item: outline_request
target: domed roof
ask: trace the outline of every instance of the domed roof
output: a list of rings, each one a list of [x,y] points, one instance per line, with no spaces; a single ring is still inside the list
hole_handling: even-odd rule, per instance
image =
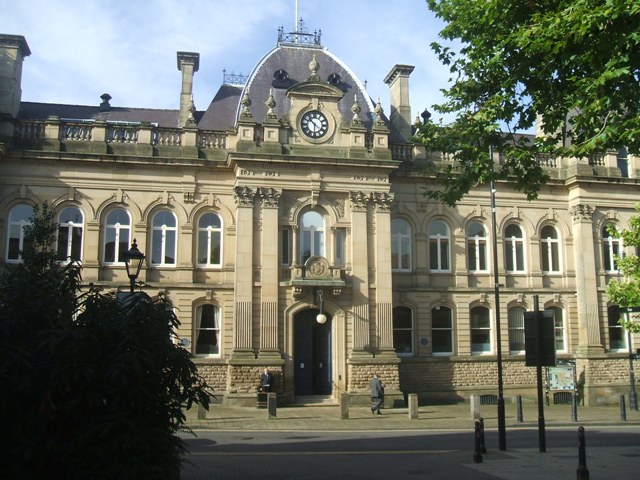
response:
[[[266,117],[268,108],[265,103],[271,94],[275,102],[274,112],[278,118],[286,117],[291,107],[290,99],[286,95],[287,89],[301,82],[307,81],[311,75],[310,64],[315,55],[317,76],[320,80],[340,89],[345,94],[338,103],[338,108],[344,119],[350,121],[353,116],[351,109],[356,98],[361,110],[359,116],[366,128],[371,128],[375,119],[374,106],[363,85],[356,76],[340,59],[318,44],[301,44],[281,42],[264,56],[253,69],[244,85],[223,85],[198,123],[200,129],[224,130],[236,125],[242,108],[240,102],[244,94],[248,93],[251,103],[249,109],[255,122],[262,123]]]

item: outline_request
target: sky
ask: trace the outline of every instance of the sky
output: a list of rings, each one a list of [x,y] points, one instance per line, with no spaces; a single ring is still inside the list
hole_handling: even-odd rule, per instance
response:
[[[286,32],[294,31],[296,18],[302,18],[309,33],[321,29],[321,44],[344,62],[366,86],[374,102],[379,98],[385,111],[389,113],[389,90],[383,79],[397,63],[416,66],[410,78],[410,101],[413,117],[442,100],[440,89],[447,86],[449,70],[440,64],[429,46],[443,26],[427,8],[425,0],[297,0],[290,0],[0,0],[0,33],[21,35],[25,37],[32,53],[25,59],[22,76],[22,101],[90,105],[99,105],[101,93],[110,93],[112,106],[178,109],[182,75],[177,68],[176,52],[181,51],[200,53],[200,70],[194,75],[193,96],[197,110],[205,110],[222,83],[223,72],[248,75],[261,58],[276,46],[278,28],[282,26]]]

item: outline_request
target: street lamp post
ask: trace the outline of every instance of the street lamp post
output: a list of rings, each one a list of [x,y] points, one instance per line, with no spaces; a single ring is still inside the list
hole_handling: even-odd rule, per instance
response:
[[[130,281],[130,292],[133,293],[135,288],[135,282],[138,277],[146,256],[139,250],[135,239],[134,239],[130,249],[125,253],[123,255],[128,277]]]
[[[626,308],[627,323],[626,327],[627,333],[627,339],[629,354],[630,382],[630,394],[629,398],[630,408],[638,412],[638,401],[635,382],[634,363],[634,356],[632,348],[632,339],[630,327],[630,316],[631,308]]]
[[[490,183],[493,239],[492,245],[493,257],[494,283],[495,313],[495,326],[496,330],[498,391],[497,404],[498,423],[499,445],[499,450],[506,450],[506,424],[503,388],[502,354],[501,339],[500,308],[498,265],[497,232],[496,207],[495,192],[496,194],[495,180],[492,179]],[[493,149],[490,145],[489,150],[490,161],[493,165]]]

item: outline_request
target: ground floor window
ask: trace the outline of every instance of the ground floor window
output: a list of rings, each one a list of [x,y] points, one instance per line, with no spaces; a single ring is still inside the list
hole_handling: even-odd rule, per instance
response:
[[[219,342],[220,338],[220,308],[211,304],[200,305],[196,310],[195,327],[195,355],[220,355],[220,350]]]

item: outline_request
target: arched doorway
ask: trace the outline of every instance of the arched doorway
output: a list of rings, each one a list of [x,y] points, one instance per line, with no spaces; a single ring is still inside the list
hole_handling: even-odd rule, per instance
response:
[[[328,317],[324,324],[320,324],[315,320],[320,310],[316,309],[307,309],[296,314],[293,321],[294,349],[293,355],[294,365],[294,390],[296,396],[321,395],[331,395],[332,391],[331,338],[331,331],[332,317],[324,312]]]

